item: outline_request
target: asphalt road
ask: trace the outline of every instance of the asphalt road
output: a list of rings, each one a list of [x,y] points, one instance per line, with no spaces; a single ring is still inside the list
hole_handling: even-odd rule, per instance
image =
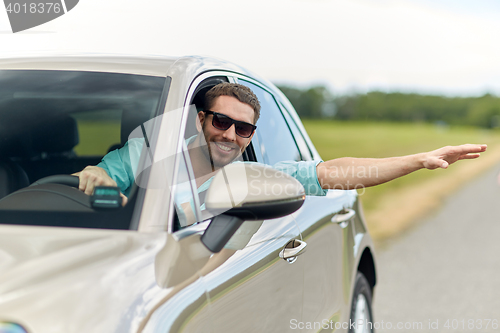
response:
[[[495,180],[500,168],[498,166],[464,186],[446,199],[440,210],[429,216],[416,226],[398,238],[386,244],[377,250],[378,276],[378,285],[375,292],[374,305],[375,327],[377,333],[384,332],[500,332],[500,187]]]

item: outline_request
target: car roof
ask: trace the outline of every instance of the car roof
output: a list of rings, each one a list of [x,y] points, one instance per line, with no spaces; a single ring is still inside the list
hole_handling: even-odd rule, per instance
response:
[[[139,74],[157,76],[165,76],[168,69],[176,60],[176,58],[166,57],[144,56],[113,55],[97,54],[79,54],[77,55],[51,55],[27,56],[4,58],[0,58],[0,69],[23,70],[65,70],[84,71],[111,72],[133,74]]]
[[[174,64],[192,74],[199,73],[209,70],[220,70],[236,72],[244,74],[251,75],[248,71],[241,67],[224,60],[208,57],[195,56],[173,57],[154,55],[144,55],[96,54],[90,53],[89,54],[33,55],[16,57],[0,58],[0,69],[5,70],[63,70],[86,71],[109,72],[155,76],[164,77],[168,75],[169,70]]]

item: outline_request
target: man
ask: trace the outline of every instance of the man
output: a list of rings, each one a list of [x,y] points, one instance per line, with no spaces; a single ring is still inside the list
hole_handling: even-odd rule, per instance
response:
[[[199,192],[206,190],[215,172],[224,166],[236,160],[250,143],[255,131],[255,126],[260,114],[260,105],[254,93],[247,86],[231,83],[221,83],[206,93],[204,110],[199,112],[197,125],[198,135],[187,140],[189,152]],[[429,169],[444,168],[461,159],[473,159],[479,157],[479,153],[486,151],[486,145],[465,144],[460,146],[448,146],[429,152],[398,157],[376,159],[370,158],[341,158],[328,161],[284,162],[273,166],[295,177],[303,184],[307,195],[324,195],[327,189],[350,189],[373,186],[392,180],[423,168]],[[106,155],[98,166],[89,166],[77,174],[80,179],[79,189],[89,195],[93,193],[94,187],[99,185],[114,186],[118,184],[123,193],[127,193],[135,180],[130,166],[124,167],[120,165],[127,157],[128,151],[127,146]],[[125,204],[127,198],[123,195]],[[350,170],[357,172],[344,172]]]

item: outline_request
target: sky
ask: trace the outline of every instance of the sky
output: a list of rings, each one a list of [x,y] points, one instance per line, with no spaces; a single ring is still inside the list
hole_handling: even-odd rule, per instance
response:
[[[103,53],[181,55],[202,55],[213,56],[234,62],[277,83],[304,87],[316,84],[325,84],[336,94],[376,90],[471,96],[487,93],[500,94],[500,0],[254,0],[250,1],[220,0],[80,0],[77,6],[66,14],[48,23],[16,34],[12,34],[6,11],[0,8],[0,57],[54,53]]]

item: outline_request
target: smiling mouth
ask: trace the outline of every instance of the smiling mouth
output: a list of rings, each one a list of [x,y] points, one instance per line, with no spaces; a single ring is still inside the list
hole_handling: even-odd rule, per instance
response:
[[[236,148],[233,146],[231,146],[216,142],[214,142],[217,147],[222,151],[227,153],[232,151]]]

